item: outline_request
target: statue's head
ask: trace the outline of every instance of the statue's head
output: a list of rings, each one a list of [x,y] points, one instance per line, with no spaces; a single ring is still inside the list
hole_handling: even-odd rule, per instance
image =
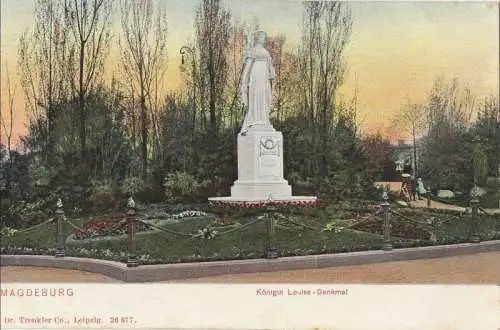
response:
[[[254,35],[254,45],[260,45],[265,46],[267,41],[267,36],[266,32],[262,31],[256,31]]]

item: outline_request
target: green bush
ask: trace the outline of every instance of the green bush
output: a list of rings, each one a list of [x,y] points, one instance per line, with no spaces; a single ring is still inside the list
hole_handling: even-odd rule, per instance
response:
[[[55,174],[53,170],[43,165],[35,164],[31,164],[30,169],[29,167],[30,175],[31,177],[35,186],[41,187],[45,187],[50,185],[51,181]]]
[[[205,188],[208,184],[207,180],[201,182],[194,176],[188,173],[180,171],[177,171],[173,173],[169,173],[165,179],[164,183],[165,193],[166,198],[168,203],[185,202],[192,202],[198,200],[200,196],[199,195],[203,188]]]
[[[116,203],[116,195],[115,190],[111,181],[107,180],[95,180],[91,182],[92,186],[91,185],[89,200],[92,204],[94,211],[98,211],[107,209],[111,206]]]
[[[135,196],[139,193],[143,191],[145,189],[145,185],[144,181],[140,178],[136,177],[129,177],[125,178],[121,186],[121,192],[127,196]]]

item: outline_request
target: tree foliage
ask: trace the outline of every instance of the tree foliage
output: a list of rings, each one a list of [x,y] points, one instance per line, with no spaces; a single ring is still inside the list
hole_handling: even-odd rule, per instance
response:
[[[146,179],[149,155],[148,148],[151,139],[148,139],[149,132],[158,129],[153,124],[157,122],[156,115],[158,104],[159,82],[164,79],[167,65],[167,24],[165,8],[160,5],[155,6],[152,0],[138,1],[128,0],[121,2],[121,24],[124,38],[120,42],[122,69],[128,82],[128,91],[133,100],[138,100],[140,113],[140,124],[142,171],[142,176]],[[135,119],[135,107],[130,110]],[[136,125],[134,119],[131,124]]]
[[[70,63],[68,75],[72,89],[73,95],[78,96],[78,106],[80,153],[80,162],[85,166],[87,139],[87,118],[86,97],[97,88],[101,87],[104,74],[105,59],[108,54],[111,37],[110,22],[110,18],[112,10],[112,4],[111,0],[64,0],[64,24],[71,33],[66,42],[71,42],[71,53],[64,59]]]
[[[245,114],[237,98],[244,53],[259,24],[232,21],[231,13],[220,0],[201,0],[195,11],[194,41],[184,48],[182,87],[163,94],[162,81],[166,80],[167,50],[167,13],[152,0],[121,2],[120,11],[113,11],[110,0],[38,0],[35,11],[34,28],[21,37],[19,45],[19,73],[30,116],[28,137],[23,138],[24,153],[12,152],[9,158],[3,148],[2,166],[8,158],[13,162],[9,174],[13,184],[9,194],[19,203],[34,203],[41,200],[44,208],[52,208],[55,200],[61,196],[69,205],[85,208],[114,207],[130,193],[142,201],[203,202],[208,196],[227,195],[237,175],[236,136]],[[304,2],[302,38],[298,45],[290,44],[285,34],[270,35],[267,45],[276,69],[271,121],[284,136],[285,177],[294,186],[294,194],[313,194],[328,200],[371,197],[374,180],[394,180],[396,175],[392,158],[394,147],[380,135],[361,136],[357,122],[357,89],[352,100],[343,100],[338,92],[345,80],[348,64],[345,51],[351,36],[353,19],[348,3],[338,1]],[[426,180],[441,186],[463,189],[471,186],[475,175],[481,182],[487,173],[493,174],[499,159],[500,138],[498,97],[476,102],[470,91],[454,80],[437,79],[424,104],[409,106],[402,111],[399,125],[410,130],[411,135],[421,135],[423,174]],[[106,64],[107,51],[114,45],[119,45],[121,57],[119,77],[111,71],[116,67]],[[111,38],[110,21],[113,14],[121,15],[122,36],[114,42]],[[471,114],[479,108],[478,120],[472,122]],[[9,219],[13,220],[18,209],[12,208]],[[5,182],[5,165],[0,171]]]

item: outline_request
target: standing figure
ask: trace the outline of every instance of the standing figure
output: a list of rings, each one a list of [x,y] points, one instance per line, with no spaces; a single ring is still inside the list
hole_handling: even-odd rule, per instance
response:
[[[411,189],[410,191],[411,195],[411,199],[412,201],[416,201],[417,193],[416,180],[415,176],[412,175],[411,178]]]
[[[267,37],[266,33],[262,31],[255,32],[253,47],[246,53],[244,66],[240,88],[240,95],[241,101],[247,108],[246,114],[242,128],[242,133],[250,127],[256,125],[271,125],[269,115],[271,110],[272,94],[272,83],[275,77],[275,71],[270,54],[265,48]]]
[[[402,183],[400,192],[400,196],[402,197],[404,201],[409,202],[411,201],[411,184],[410,175],[406,173],[402,174]]]
[[[417,183],[417,191],[419,200],[420,200],[424,199],[421,197],[425,196],[427,192],[424,186],[423,182],[421,178],[418,178]]]

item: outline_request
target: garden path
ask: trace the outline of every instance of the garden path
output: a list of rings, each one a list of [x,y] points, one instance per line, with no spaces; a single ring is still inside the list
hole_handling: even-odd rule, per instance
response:
[[[355,266],[349,266],[318,269],[293,270],[277,272],[229,275],[186,280],[177,282],[218,283],[304,283],[385,284],[500,284],[500,252],[484,253],[444,258],[378,263]]]
[[[466,208],[454,205],[447,204],[437,201],[431,200],[431,208],[434,209],[445,209],[449,210],[466,211]],[[427,208],[427,198],[423,198],[422,200],[411,201],[409,204],[414,207],[423,208]]]
[[[454,205],[444,203],[437,201],[431,201],[431,208],[436,209],[445,209],[452,210],[465,211],[466,208]],[[401,188],[401,182],[375,182],[375,187],[384,187],[389,186],[389,189],[394,192],[398,192]],[[427,200],[425,197],[423,200],[419,200],[410,202],[410,206],[421,208],[427,208]],[[500,208],[496,208],[494,209],[486,209],[484,210],[490,214],[500,214]]]
[[[431,203],[431,208],[434,209],[445,209],[449,210],[466,211],[470,213],[470,209],[454,205],[447,204],[437,201],[432,200]],[[421,208],[427,208],[427,199],[423,197],[423,200],[419,200],[410,202],[409,204],[414,207]],[[500,214],[500,208],[495,208],[497,209],[483,209],[489,214]]]
[[[100,274],[82,271],[54,268],[32,267],[19,267],[0,267],[1,282],[33,282],[62,283],[105,283],[122,282],[117,280]]]
[[[500,252],[489,252],[476,254],[434,259],[427,259],[368,264],[357,266],[349,266],[318,269],[291,270],[287,271],[261,273],[228,275],[195,279],[190,279],[174,282],[195,283],[347,283],[384,283],[388,284],[395,283],[422,284],[428,283],[443,284],[500,284]],[[100,283],[120,283],[120,281],[109,278],[99,274],[95,274],[73,270],[49,268],[21,267],[0,267],[2,282],[47,282]]]

